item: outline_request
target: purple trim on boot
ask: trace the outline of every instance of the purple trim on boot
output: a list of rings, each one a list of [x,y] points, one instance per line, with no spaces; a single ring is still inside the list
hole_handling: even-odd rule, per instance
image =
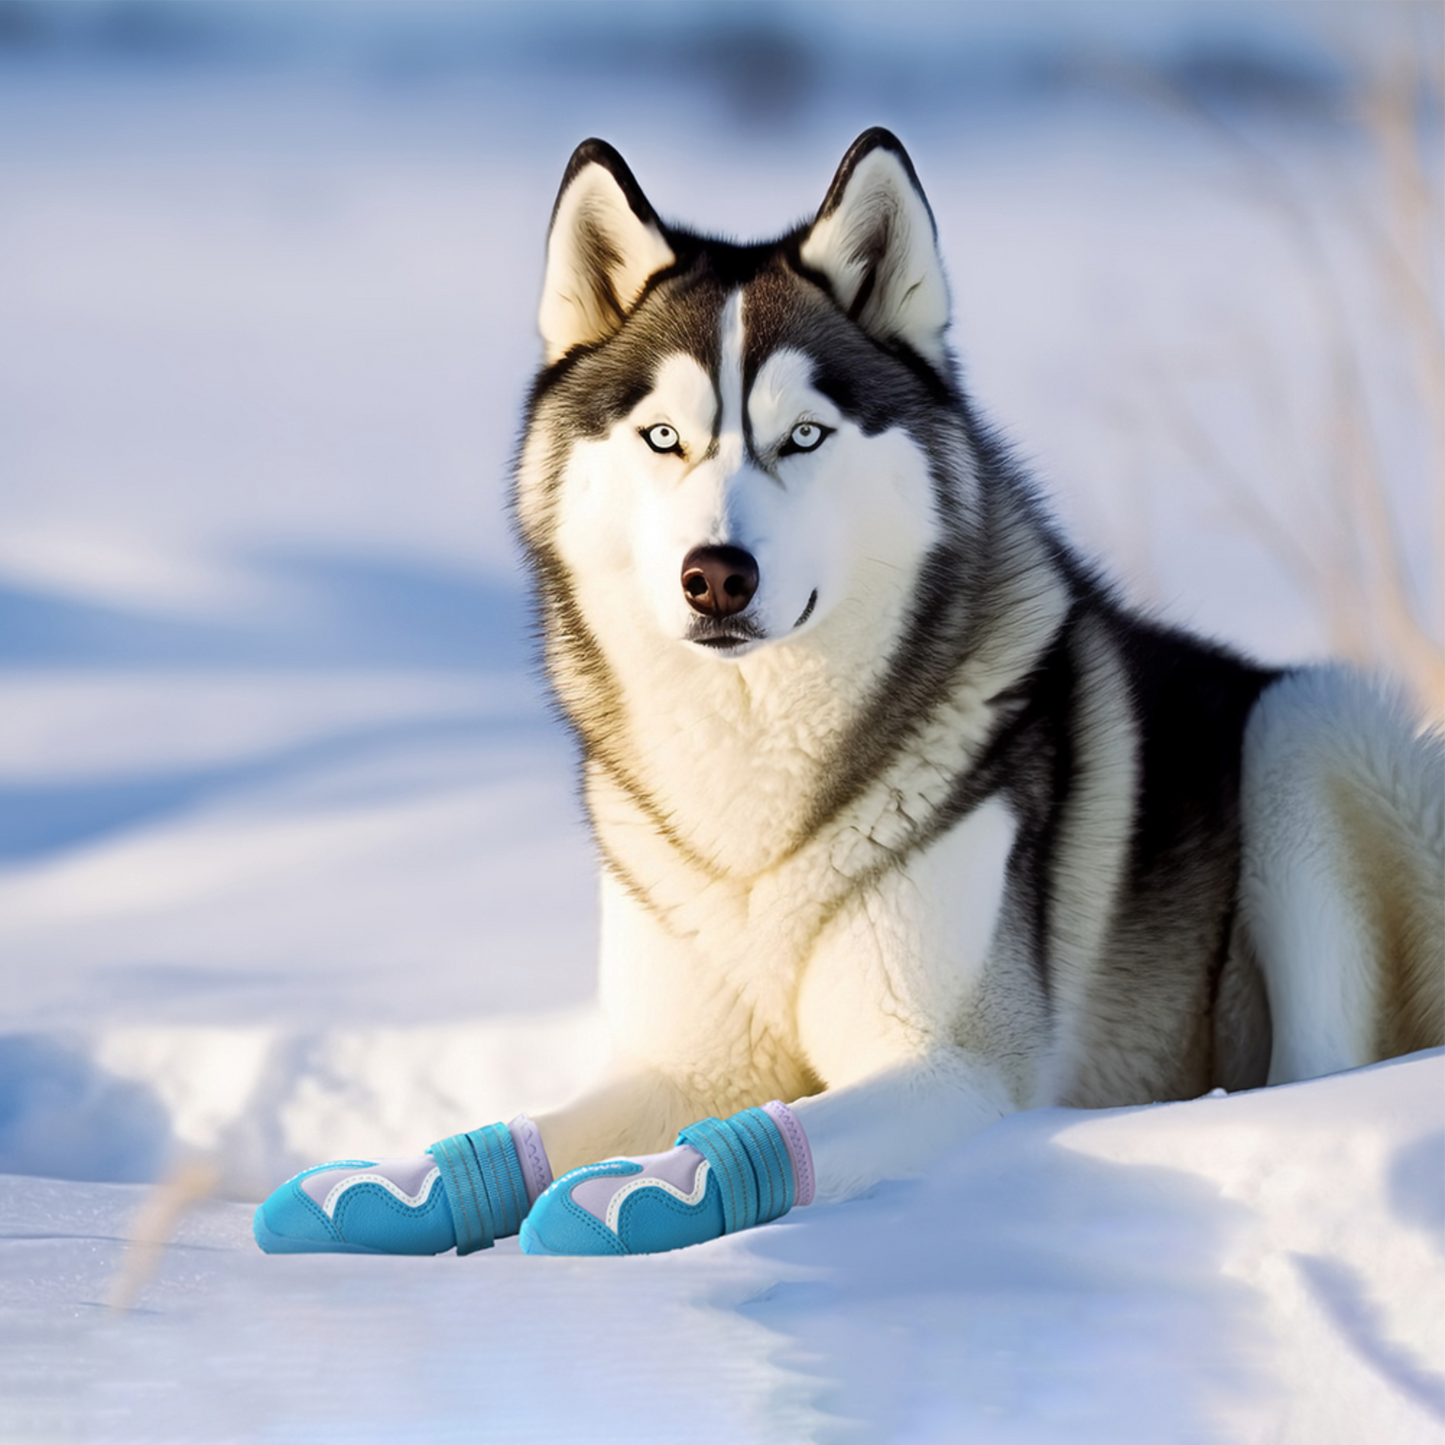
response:
[[[511,1135],[521,1168],[530,1204],[553,1182],[553,1174],[538,1127],[524,1114],[520,1114],[508,1123],[507,1127]]]
[[[805,1206],[813,1202],[815,1191],[815,1177],[810,1147],[801,1123],[789,1107],[777,1099],[761,1106],[777,1127],[785,1142],[793,1168],[795,1185],[794,1207]]]

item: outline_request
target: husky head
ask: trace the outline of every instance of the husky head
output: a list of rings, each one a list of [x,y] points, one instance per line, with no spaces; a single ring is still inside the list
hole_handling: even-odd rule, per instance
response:
[[[517,473],[515,512],[538,581],[542,629],[554,679],[575,722],[608,710],[649,671],[663,688],[722,696],[720,674],[799,676],[826,656],[829,680],[817,690],[887,690],[886,660],[911,652],[911,676],[940,676],[958,659],[984,552],[978,461],[988,445],[965,406],[944,337],[950,306],[931,212],[908,156],[890,132],[870,129],[847,152],[813,221],[772,242],[739,246],[663,224],[618,153],[597,139],[580,145],[567,167],[551,220],[540,322],[546,361],[533,389]]]

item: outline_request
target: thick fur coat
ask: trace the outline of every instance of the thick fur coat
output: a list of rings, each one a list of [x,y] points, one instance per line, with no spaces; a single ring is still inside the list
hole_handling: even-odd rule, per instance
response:
[[[1023,476],[964,395],[944,336],[950,309],[930,208],[897,139],[874,129],[849,149],[814,221],[766,245],[735,245],[662,224],[618,154],[594,140],[573,155],[553,214],[541,315],[546,360],[533,388],[516,475],[515,514],[532,567],[548,672],[577,740],[602,873],[601,989],[617,1059],[599,1089],[539,1122],[554,1169],[667,1147],[679,1126],[781,1097],[806,1125],[824,1198],[922,1168],[934,1153],[1013,1110],[1048,1104],[1128,1105],[1307,1077],[1442,1042],[1445,753],[1399,705],[1344,669],[1276,673],[1126,611],[1057,536]]]

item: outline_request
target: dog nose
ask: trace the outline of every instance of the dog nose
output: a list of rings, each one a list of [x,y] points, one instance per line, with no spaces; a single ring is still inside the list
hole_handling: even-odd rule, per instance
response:
[[[702,616],[725,617],[741,612],[747,607],[758,587],[759,571],[757,561],[744,549],[726,545],[707,545],[693,548],[683,560],[681,583],[688,604]]]

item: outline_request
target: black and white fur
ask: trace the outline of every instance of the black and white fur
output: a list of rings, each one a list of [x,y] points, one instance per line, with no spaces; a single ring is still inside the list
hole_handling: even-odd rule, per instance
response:
[[[944,337],[950,309],[930,211],[908,157],[893,135],[872,129],[849,149],[814,221],[772,243],[736,246],[662,224],[615,150],[589,140],[571,158],[553,215],[540,320],[545,346],[517,466],[515,511],[535,578],[547,669],[577,738],[602,871],[601,992],[617,1055],[606,1083],[539,1122],[554,1169],[668,1147],[680,1125],[782,1097],[805,1123],[825,1199],[921,1168],[939,1150],[1012,1111],[1044,1104],[1124,1105],[1313,1076],[1442,1042],[1442,748],[1396,705],[1344,670],[1271,671],[1125,611],[1059,539],[1015,465],[966,400]],[[755,565],[745,606],[701,611],[680,578],[697,547]]]

